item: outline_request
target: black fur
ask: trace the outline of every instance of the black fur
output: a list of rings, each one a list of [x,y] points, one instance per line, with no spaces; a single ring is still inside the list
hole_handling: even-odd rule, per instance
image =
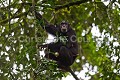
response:
[[[35,12],[36,17],[41,23],[42,28],[46,30],[46,32],[47,32],[53,35],[54,37],[55,35],[58,40],[57,42],[53,42],[49,44],[41,45],[41,47],[47,47],[46,51],[45,52],[46,55],[44,56],[47,58],[57,61],[57,64],[61,66],[61,65],[64,66],[68,66],[72,65],[75,60],[76,56],[77,58],[78,50],[78,43],[77,43],[75,31],[69,26],[71,25],[68,25],[68,29],[66,33],[62,33],[60,27],[60,25],[58,26],[53,25],[48,23],[38,12]],[[63,41],[59,39],[62,35],[62,37],[65,36],[66,38],[67,39]],[[55,54],[56,52],[60,54],[57,56]]]

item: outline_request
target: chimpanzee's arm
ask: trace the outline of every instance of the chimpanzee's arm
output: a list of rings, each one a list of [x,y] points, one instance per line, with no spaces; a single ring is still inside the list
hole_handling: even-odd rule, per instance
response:
[[[38,20],[39,20],[40,24],[42,27],[44,29],[49,33],[55,36],[57,36],[58,30],[58,28],[46,21],[47,20],[43,18],[41,14],[35,11],[35,15]]]
[[[78,44],[76,35],[75,31],[71,29],[71,30],[67,32],[68,40],[67,47],[72,51],[74,55],[77,55],[78,53]]]
[[[69,46],[67,47],[69,47],[76,46],[77,42],[76,38],[76,34],[74,30],[71,29],[71,30],[67,32],[68,40],[68,42]]]

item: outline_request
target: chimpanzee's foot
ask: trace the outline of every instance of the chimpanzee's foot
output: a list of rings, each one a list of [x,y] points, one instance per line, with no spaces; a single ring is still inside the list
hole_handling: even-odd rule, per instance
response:
[[[58,62],[57,61],[58,67],[58,68],[64,72],[69,72],[69,66],[65,66],[61,64]]]

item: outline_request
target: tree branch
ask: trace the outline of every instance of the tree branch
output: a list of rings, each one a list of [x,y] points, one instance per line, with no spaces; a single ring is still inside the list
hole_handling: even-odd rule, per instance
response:
[[[70,67],[60,66],[62,70],[64,70],[71,73],[71,74],[76,80],[80,80]]]
[[[64,5],[58,6],[53,9],[58,10],[65,8],[69,8],[70,6],[79,5],[88,1],[92,1],[90,0],[80,0],[82,1],[71,2]],[[15,16],[10,19],[10,20],[15,18],[19,18],[19,17],[24,15],[28,13],[29,12],[24,12],[26,13],[22,13]],[[5,20],[0,21],[0,25],[1,24],[5,23],[9,21],[9,19],[5,19]],[[20,3],[23,5],[27,5],[32,6],[32,3]],[[40,4],[38,4],[42,6],[44,5]],[[13,5],[12,3],[11,5]],[[8,5],[7,7],[9,7]],[[0,9],[2,9],[1,7]],[[44,2],[43,1],[43,3],[44,3]]]
[[[23,12],[25,13],[21,13],[17,15],[12,17],[9,19],[7,19],[0,21],[0,24],[3,24],[8,22],[9,20],[21,17],[22,16],[27,14],[29,12]]]
[[[56,11],[67,7],[67,8],[71,6],[78,5],[79,5],[88,1],[92,1],[90,0],[80,0],[82,1],[71,2],[64,5],[59,6],[55,7],[55,9]]]
[[[25,5],[32,6],[32,2],[26,2],[22,3],[15,4],[16,5],[20,5],[24,6]],[[12,6],[13,8],[14,4],[12,4],[11,5],[4,7],[0,7],[1,11],[2,9],[6,9],[10,6]],[[46,2],[43,2],[43,3],[39,3],[34,6],[37,6],[46,7],[43,5],[41,5]]]
[[[71,75],[77,80],[80,80],[77,76],[72,70],[70,67],[68,71],[72,74]]]

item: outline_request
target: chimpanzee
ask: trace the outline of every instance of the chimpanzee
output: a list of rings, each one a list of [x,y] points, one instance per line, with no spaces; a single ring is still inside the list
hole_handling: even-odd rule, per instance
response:
[[[45,29],[47,33],[54,35],[52,36],[56,36],[57,40],[58,38],[57,42],[53,42],[48,44],[43,45],[39,45],[41,46],[39,47],[46,48],[45,53],[45,57],[56,61],[58,65],[58,66],[62,66],[67,67],[71,66],[75,60],[76,56],[77,58],[78,52],[78,43],[77,43],[75,31],[73,30],[67,22],[63,21],[60,23],[61,24],[56,26],[49,23],[42,17],[42,15],[35,11],[36,18],[38,19],[43,29]],[[61,40],[61,37],[63,37],[66,39]],[[58,55],[56,56],[55,54],[57,51]]]

